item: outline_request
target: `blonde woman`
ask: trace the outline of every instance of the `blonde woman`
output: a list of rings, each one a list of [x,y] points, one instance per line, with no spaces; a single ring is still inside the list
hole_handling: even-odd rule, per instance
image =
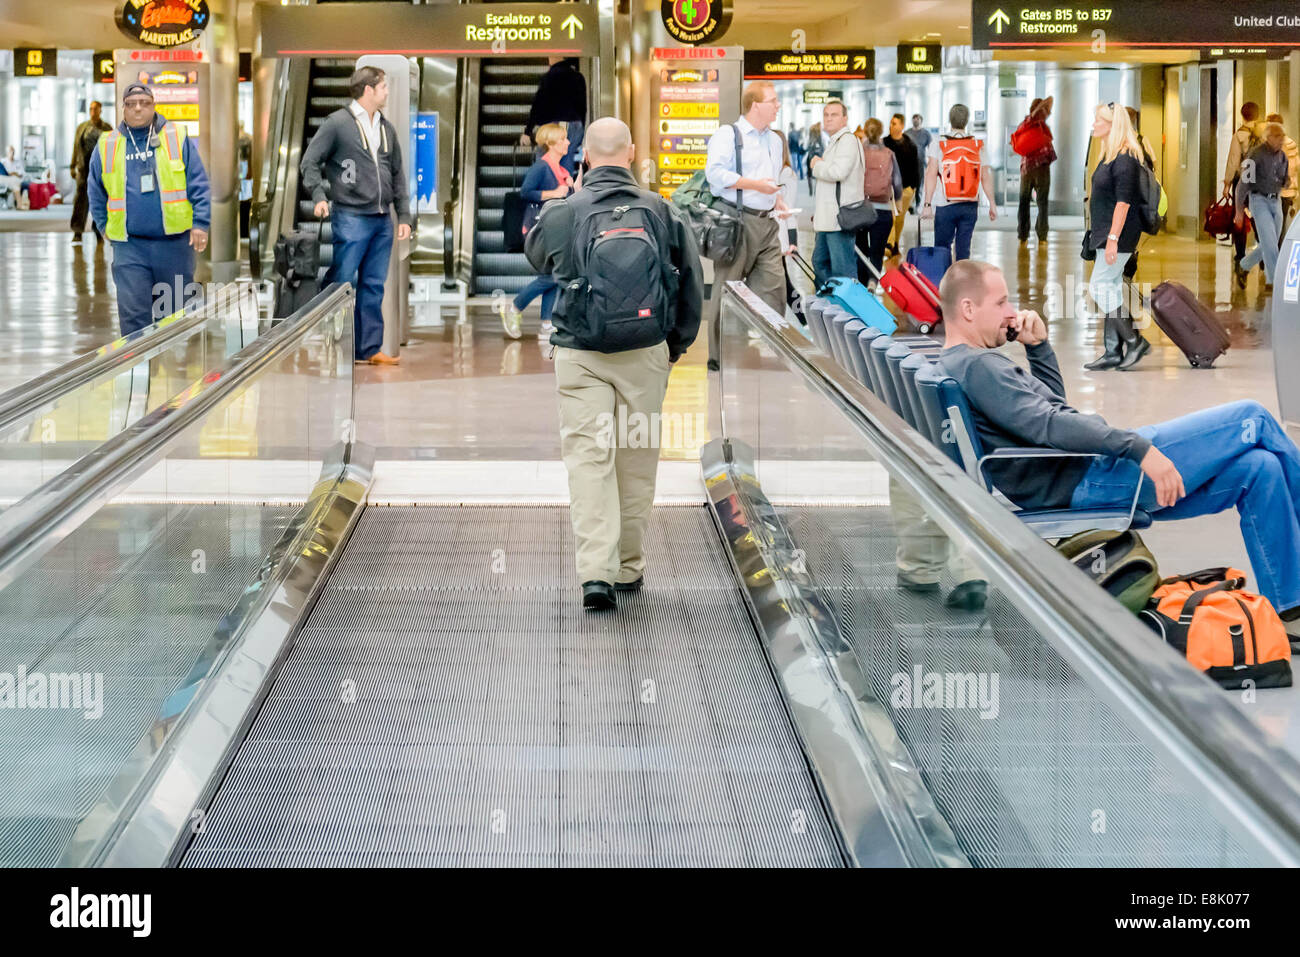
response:
[[[1088,289],[1105,321],[1105,352],[1097,359],[1085,365],[1088,370],[1132,369],[1149,350],[1151,345],[1136,329],[1123,303],[1124,266],[1136,250],[1142,230],[1138,209],[1142,199],[1144,153],[1125,108],[1112,102],[1096,107],[1092,136],[1098,140],[1100,160],[1092,178],[1089,196],[1090,227],[1086,247],[1096,252]]]

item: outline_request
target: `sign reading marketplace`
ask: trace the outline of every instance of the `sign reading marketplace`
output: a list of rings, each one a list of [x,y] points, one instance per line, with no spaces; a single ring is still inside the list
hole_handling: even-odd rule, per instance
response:
[[[208,24],[210,15],[207,0],[126,0],[125,6],[116,13],[117,26],[128,36],[148,45],[167,48],[193,42]]]

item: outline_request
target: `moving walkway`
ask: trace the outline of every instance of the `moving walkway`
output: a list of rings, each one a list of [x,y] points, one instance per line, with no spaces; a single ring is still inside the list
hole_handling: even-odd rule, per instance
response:
[[[215,866],[354,864],[943,866],[1292,864],[1300,860],[1300,766],[1186,666],[837,365],[738,284],[729,284],[723,307],[722,433],[701,450],[703,507],[658,508],[649,533],[647,586],[608,616],[579,611],[566,509],[528,507],[388,508],[366,506],[374,462],[352,411],[351,289],[335,286],[0,515],[0,607],[6,616],[6,667],[104,673],[103,719],[44,710],[0,751],[15,780],[49,782],[0,797],[0,846],[8,863]],[[951,545],[962,550],[990,585],[985,609],[955,609],[896,587],[901,524],[890,502],[890,480],[906,488]],[[33,657],[24,596],[51,584],[90,596]]]

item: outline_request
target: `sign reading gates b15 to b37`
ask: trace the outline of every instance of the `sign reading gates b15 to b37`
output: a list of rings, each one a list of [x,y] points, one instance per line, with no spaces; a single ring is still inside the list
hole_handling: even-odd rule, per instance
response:
[[[1109,47],[1188,48],[1234,45],[1266,46],[1272,48],[1300,47],[1300,4],[1279,0],[1133,0],[1066,2],[1000,2],[996,0],[972,0],[972,44],[976,49],[1078,47],[1103,54]]]

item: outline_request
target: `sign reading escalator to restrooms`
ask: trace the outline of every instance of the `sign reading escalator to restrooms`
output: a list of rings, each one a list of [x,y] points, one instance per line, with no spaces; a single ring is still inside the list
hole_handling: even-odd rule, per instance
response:
[[[416,56],[512,56],[551,55],[589,57],[598,55],[599,23],[596,7],[588,3],[502,3],[416,4],[385,2],[294,5],[254,4],[254,17],[264,56],[312,56],[357,55],[378,51]]]
[[[1108,48],[1191,48],[1233,46],[1283,48],[1300,46],[1300,7],[1275,0],[1126,0],[1085,0],[1068,3],[992,0],[972,0],[972,45],[975,49],[1077,47],[1103,54]]]

